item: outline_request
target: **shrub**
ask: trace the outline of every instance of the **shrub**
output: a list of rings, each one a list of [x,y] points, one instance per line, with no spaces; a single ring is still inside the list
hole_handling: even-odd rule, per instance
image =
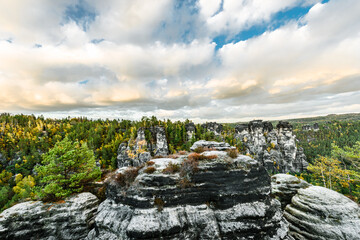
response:
[[[162,172],[166,174],[172,174],[180,171],[180,166],[177,164],[173,164],[175,163],[170,162],[165,169],[164,168]]]
[[[125,187],[129,187],[134,181],[138,174],[139,168],[133,167],[129,167],[129,168],[124,171],[125,172],[119,173],[115,176],[115,181],[121,186]]]
[[[178,154],[181,155],[186,155],[187,152],[185,151],[179,151]]]
[[[194,152],[197,153],[201,153],[205,151],[205,149],[204,148],[199,146],[200,147],[195,148]]]
[[[154,200],[154,206],[156,206],[158,210],[158,211],[162,211],[164,206],[164,201],[160,198],[156,197]]]
[[[227,151],[227,155],[232,158],[236,158],[238,156],[238,152],[237,149],[230,149]]]
[[[147,161],[146,164],[147,166],[151,166],[155,164],[155,162],[153,161]]]
[[[199,170],[198,167],[198,162],[196,160],[192,159],[185,159],[182,164],[181,168],[180,169],[180,176],[185,177],[193,174]]]
[[[156,171],[156,168],[151,166],[149,167],[147,167],[144,171],[145,173],[150,174]]]
[[[185,178],[180,179],[178,183],[178,186],[181,188],[188,188],[193,186],[194,185],[187,177],[183,177]]]
[[[209,160],[217,158],[217,155],[210,155],[208,156],[202,155],[198,153],[192,153],[188,155],[188,159],[199,161],[200,160]]]

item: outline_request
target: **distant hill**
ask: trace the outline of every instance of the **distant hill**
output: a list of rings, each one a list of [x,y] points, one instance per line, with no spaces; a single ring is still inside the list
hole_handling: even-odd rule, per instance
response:
[[[360,113],[350,113],[346,114],[331,114],[324,116],[320,116],[305,118],[288,119],[284,119],[283,121],[287,121],[294,125],[301,124],[306,124],[321,123],[335,121],[360,121]],[[238,124],[243,123],[248,123],[246,122],[239,122],[235,123],[229,123],[228,125],[233,127]],[[270,120],[270,122],[274,125],[275,125],[280,121],[278,120]]]

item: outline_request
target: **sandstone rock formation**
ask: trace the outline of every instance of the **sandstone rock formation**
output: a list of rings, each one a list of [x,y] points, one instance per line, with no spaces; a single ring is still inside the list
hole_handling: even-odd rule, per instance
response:
[[[276,174],[271,177],[272,195],[281,202],[282,209],[285,209],[286,205],[290,204],[291,202],[292,197],[297,194],[298,189],[305,188],[311,186],[309,183],[294,176],[286,174]]]
[[[284,216],[290,224],[290,234],[296,239],[302,240],[313,239],[325,240],[332,239],[349,239],[354,240],[359,239],[360,233],[360,208],[357,204],[341,194],[338,193],[329,189],[317,186],[313,186],[303,189],[299,189],[297,194],[292,199],[292,203],[285,208]]]
[[[273,172],[299,172],[304,170],[309,165],[306,161],[306,157],[303,152],[303,149],[296,146],[296,137],[292,131],[292,126],[287,122],[280,121],[275,130],[270,122],[264,122],[260,120],[250,121],[250,124],[240,124],[235,127],[236,136],[235,137],[243,143],[247,153],[254,156],[254,158],[261,162],[267,169]]]
[[[197,148],[202,147],[200,148],[205,148],[209,149],[218,150],[222,151],[230,149],[235,149],[235,147],[231,147],[228,143],[223,142],[207,141],[203,140],[199,140],[194,143],[190,149],[193,151]]]
[[[109,184],[107,190],[107,199],[100,205],[95,222],[95,227],[88,235],[87,240],[102,239],[237,239],[288,239],[287,233],[288,227],[282,216],[280,202],[270,197],[270,178],[263,166],[249,157],[242,155],[235,159],[229,158],[225,152],[211,151],[202,154],[211,155],[219,154],[216,159],[199,161],[199,166],[187,160],[187,156],[181,156],[176,159],[163,158],[159,159],[153,159],[155,172],[146,173],[145,168],[139,170],[139,174],[130,186],[120,185],[114,181]],[[166,174],[162,171],[168,168],[170,163],[180,166],[180,171]],[[126,170],[122,170],[124,175]]]
[[[216,137],[217,136],[220,136],[223,129],[223,125],[215,122],[208,122],[206,123],[201,125],[202,128],[206,129],[206,130],[214,133]]]
[[[189,122],[189,123],[185,125],[186,132],[187,136],[187,139],[188,141],[192,139],[195,135],[196,131],[196,127],[194,123],[193,122]]]
[[[139,166],[146,162],[150,160],[151,155],[158,156],[165,156],[169,154],[169,150],[165,131],[166,130],[162,127],[157,126],[150,129],[149,130],[152,136],[151,142],[147,142],[145,135],[145,128],[139,128],[137,132],[137,136],[132,147],[130,139],[128,143],[120,143],[118,151],[117,162],[118,168],[129,166]]]
[[[302,130],[305,131],[311,131],[309,130],[317,131],[319,130],[319,126],[318,123],[314,123],[313,125],[306,125],[302,126]]]
[[[96,213],[98,205],[98,199],[92,193],[82,193],[66,199],[64,203],[44,203],[40,201],[36,202],[32,201],[20,203],[4,211],[0,215],[0,239],[6,240],[15,239],[24,240],[29,239],[33,240],[50,239],[54,239],[58,240],[65,239],[71,240],[80,239],[84,239],[93,226],[94,220],[94,214]]]

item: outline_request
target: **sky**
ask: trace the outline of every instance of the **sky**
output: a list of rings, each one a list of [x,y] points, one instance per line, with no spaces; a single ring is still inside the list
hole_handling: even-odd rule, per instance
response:
[[[8,1],[4,0],[0,2],[0,112],[32,114],[55,118],[83,116],[90,118],[128,119],[133,120],[154,115],[161,119],[183,120],[187,118],[197,122],[213,121],[226,122],[248,121],[254,119],[270,120],[356,112],[360,112],[360,1],[356,0],[187,0],[18,0]]]

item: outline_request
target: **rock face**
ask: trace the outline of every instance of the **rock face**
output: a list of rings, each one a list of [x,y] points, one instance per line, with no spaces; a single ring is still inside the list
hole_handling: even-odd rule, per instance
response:
[[[187,136],[187,139],[188,141],[192,139],[196,132],[196,127],[194,123],[190,122],[189,123],[185,125],[186,132]]]
[[[209,122],[207,123],[201,125],[201,126],[208,131],[212,132],[216,135],[214,136],[220,136],[223,129],[223,125],[215,122]]]
[[[317,131],[319,130],[319,126],[318,123],[314,123],[313,125],[306,125],[302,126],[302,130],[305,131],[311,131],[309,130]]]
[[[147,175],[142,168],[139,173],[130,187],[123,187],[115,182],[109,184],[107,190],[107,199],[100,205],[95,222],[95,228],[88,235],[87,240],[100,239],[234,239],[287,239],[288,227],[282,216],[279,201],[270,198],[270,178],[263,166],[249,157],[242,155],[235,159],[231,159],[223,152],[205,152],[210,155],[219,154],[217,159],[199,161],[199,165],[190,172],[183,174],[184,169],[189,169],[191,164],[186,167],[184,160],[188,156],[182,156],[176,159],[153,159],[156,171]],[[163,170],[170,162],[181,165],[180,173],[164,174]]]
[[[84,239],[93,226],[94,220],[94,214],[96,213],[98,205],[98,199],[92,193],[82,193],[66,199],[65,203],[49,203],[45,204],[41,201],[20,203],[4,211],[0,215],[0,239],[17,239],[21,240],[30,239],[36,240],[43,239],[67,239],[71,240],[76,239]]]
[[[130,139],[128,143],[125,142],[120,144],[118,150],[117,162],[118,168],[129,166],[139,166],[150,160],[151,155],[160,156],[165,156],[169,154],[169,150],[165,130],[163,127],[156,126],[156,127],[149,129],[152,136],[151,142],[147,142],[145,135],[145,128],[139,128],[137,132],[137,136],[132,147]]]
[[[308,165],[302,148],[297,148],[296,143],[296,137],[292,131],[292,126],[287,122],[280,121],[275,130],[270,122],[264,122],[261,120],[250,121],[250,124],[240,124],[235,127],[236,138],[242,141],[247,153],[254,156],[259,161],[270,171],[275,172],[299,172],[304,170]]]
[[[350,239],[352,240],[359,239],[360,233],[360,208],[357,204],[346,197],[336,192],[326,188],[316,186],[312,186],[305,189],[299,189],[297,194],[292,199],[292,203],[286,207],[284,214],[285,218],[289,221],[291,234],[294,238],[299,240],[314,239],[324,240],[331,239]]]
[[[290,204],[291,202],[292,197],[297,194],[298,189],[305,188],[311,186],[309,183],[294,176],[286,174],[276,174],[271,177],[272,195],[281,202],[282,209],[285,209],[286,205]]]
[[[235,149],[235,147],[231,147],[228,143],[222,142],[208,141],[202,140],[198,140],[200,141],[195,142],[190,149],[193,151],[197,148],[200,147],[210,149],[218,150],[222,151],[230,149]]]
[[[162,127],[157,126],[155,127],[156,139],[156,144],[154,148],[155,150],[154,156],[165,156],[169,154],[169,150],[166,136],[165,129]]]

